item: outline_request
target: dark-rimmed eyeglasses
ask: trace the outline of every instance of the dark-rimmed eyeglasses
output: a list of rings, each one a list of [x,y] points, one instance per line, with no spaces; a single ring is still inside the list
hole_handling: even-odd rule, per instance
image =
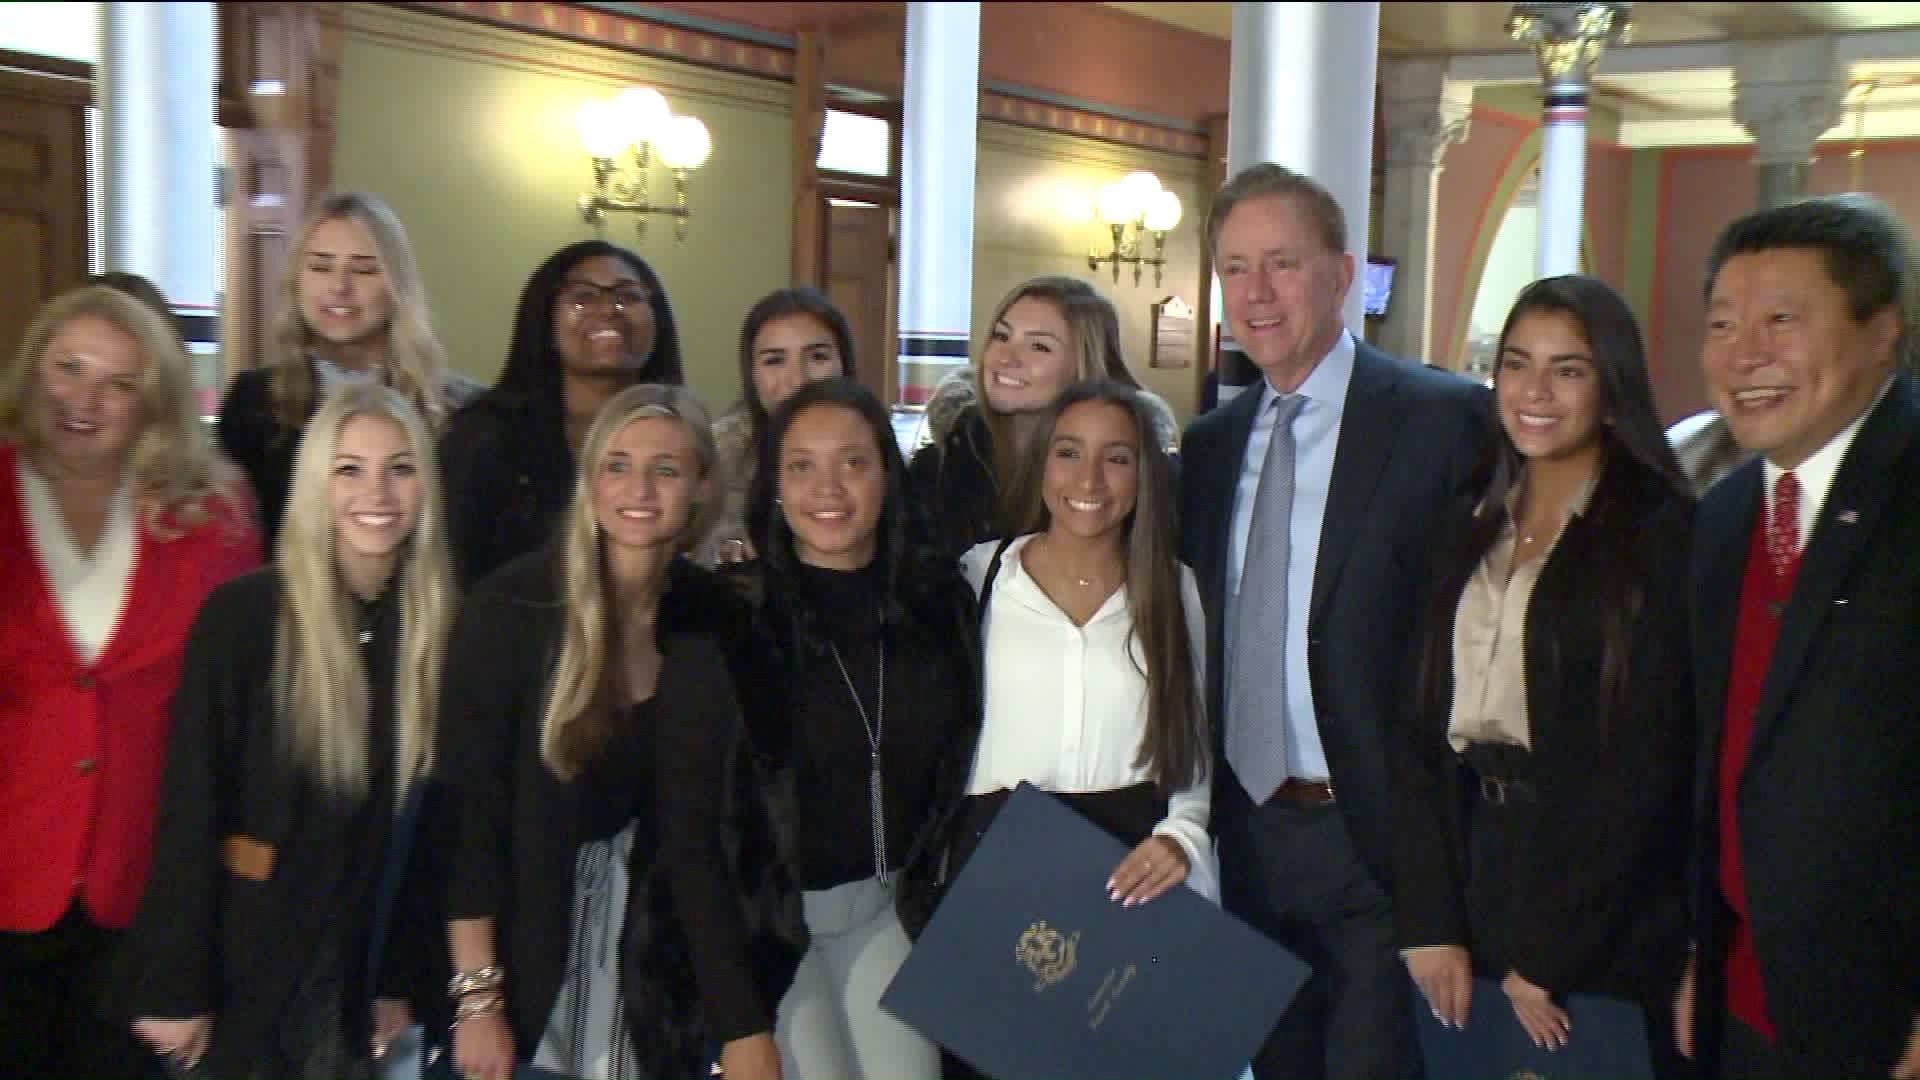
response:
[[[610,307],[613,311],[621,313],[650,305],[650,294],[643,286],[630,282],[604,286],[588,282],[573,282],[563,286],[557,294],[557,301],[573,314],[580,314],[592,307]]]

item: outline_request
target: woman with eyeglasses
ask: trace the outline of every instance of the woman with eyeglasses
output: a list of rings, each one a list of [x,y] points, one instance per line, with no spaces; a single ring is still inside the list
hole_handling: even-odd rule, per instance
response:
[[[540,546],[567,503],[580,447],[597,414],[616,394],[636,383],[680,384],[684,381],[679,340],[671,306],[658,276],[637,254],[598,239],[570,244],[547,259],[531,276],[521,294],[505,369],[493,388],[453,416],[440,448],[446,474],[450,536],[457,574],[465,587],[512,559]]]

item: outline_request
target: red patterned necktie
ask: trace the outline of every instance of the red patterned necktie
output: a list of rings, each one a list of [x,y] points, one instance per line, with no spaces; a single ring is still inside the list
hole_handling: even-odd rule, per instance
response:
[[[1793,471],[1784,471],[1776,480],[1768,515],[1766,545],[1773,571],[1777,577],[1784,579],[1792,572],[1800,550],[1799,525],[1799,507],[1800,485]]]

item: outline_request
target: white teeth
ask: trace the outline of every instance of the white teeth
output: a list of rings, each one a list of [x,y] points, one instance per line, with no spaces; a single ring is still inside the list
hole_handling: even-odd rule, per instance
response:
[[[617,339],[621,337],[620,331],[613,329],[603,329],[594,333],[590,336],[592,340],[609,339]]]
[[[1777,388],[1762,389],[1739,391],[1733,395],[1736,404],[1745,407],[1761,406],[1771,404],[1785,398],[1790,391]]]
[[[1249,326],[1253,329],[1267,329],[1279,325],[1280,320],[1276,319],[1269,319],[1265,320],[1249,320]]]
[[[621,510],[617,512],[620,517],[631,520],[652,520],[658,516],[658,511],[639,509],[637,510]]]
[[[91,433],[97,430],[98,424],[91,421],[73,420],[69,419],[61,421],[61,426],[67,430],[82,433]]]
[[[350,317],[354,314],[353,309],[347,307],[329,306],[323,309],[326,314],[338,317]]]
[[[1094,512],[1102,509],[1105,505],[1103,501],[1093,500],[1083,500],[1067,498],[1066,503],[1070,509],[1081,512]]]
[[[1523,427],[1544,428],[1552,425],[1558,422],[1558,418],[1540,416],[1528,414],[1519,414],[1519,421]]]
[[[368,528],[385,528],[389,527],[398,521],[400,515],[394,514],[354,514],[353,519],[356,523]]]
[[[808,515],[817,521],[838,521],[848,517],[847,512],[843,511],[819,511]]]
[[[1011,388],[1023,388],[1029,384],[1026,381],[1013,378],[1001,373],[996,373],[994,377],[996,385]]]

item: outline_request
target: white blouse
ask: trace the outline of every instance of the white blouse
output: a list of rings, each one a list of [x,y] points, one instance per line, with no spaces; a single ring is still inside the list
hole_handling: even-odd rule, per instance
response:
[[[980,795],[1026,782],[1051,792],[1078,793],[1119,789],[1152,780],[1151,772],[1135,764],[1147,723],[1145,663],[1138,640],[1130,640],[1132,623],[1123,584],[1083,626],[1076,626],[1025,571],[1019,555],[1031,536],[1017,538],[1006,550],[997,578],[985,628],[984,721],[967,793]],[[1203,780],[1171,796],[1167,815],[1153,831],[1181,845],[1190,866],[1188,883],[1203,894],[1217,898],[1217,877],[1207,830],[1210,811],[1210,780]],[[1204,686],[1205,624],[1195,577],[1182,567],[1182,601],[1198,685]],[[962,556],[963,571],[978,593],[999,541],[987,541]]]
[[[114,494],[102,533],[90,555],[78,551],[47,483],[22,454],[16,457],[16,477],[30,536],[49,586],[50,594],[79,658],[88,666],[96,662],[125,611],[137,553],[134,518],[129,493],[124,483]]]

